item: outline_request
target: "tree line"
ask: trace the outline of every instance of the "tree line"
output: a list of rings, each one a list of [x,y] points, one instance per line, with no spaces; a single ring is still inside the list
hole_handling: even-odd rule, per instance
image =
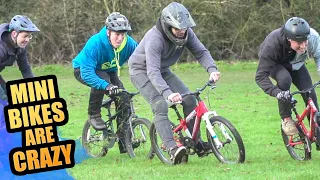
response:
[[[27,15],[37,26],[42,31],[35,35],[29,47],[29,58],[32,63],[37,64],[70,63],[74,57],[78,54],[88,39],[94,34],[100,31],[104,24],[106,18],[111,12],[118,11],[125,15],[129,20],[133,30],[129,34],[138,42],[142,39],[144,34],[153,26],[154,26],[160,15],[161,10],[172,1],[164,0],[132,0],[128,1],[118,0],[47,0],[0,0],[1,4],[0,9],[0,23],[8,23],[13,16],[17,14]],[[293,16],[298,16],[306,19],[313,28],[320,31],[319,19],[320,11],[317,10],[320,5],[320,1],[310,0],[215,0],[208,1],[187,0],[176,1],[184,4],[190,12],[197,25],[194,30],[198,37],[211,53],[215,60],[248,60],[257,59],[257,55],[259,46],[267,34],[273,30],[280,27],[285,23],[287,19]],[[180,59],[180,62],[189,62],[194,61],[193,55],[186,51]]]

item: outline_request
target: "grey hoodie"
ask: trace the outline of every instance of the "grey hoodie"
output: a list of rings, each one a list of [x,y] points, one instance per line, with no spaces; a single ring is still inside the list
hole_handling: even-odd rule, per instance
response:
[[[175,64],[179,59],[185,47],[191,52],[198,61],[206,70],[209,73],[217,71],[217,68],[212,57],[209,52],[199,40],[190,27],[187,31],[188,35],[187,43],[183,46],[177,46],[170,41],[164,33],[158,19],[157,25],[151,28],[145,35],[134,52],[129,59],[129,71],[130,75],[135,75],[141,73],[146,73],[149,78],[151,82],[160,94],[166,99],[169,95],[173,93],[170,88],[162,77],[161,73],[169,71],[169,67]]]

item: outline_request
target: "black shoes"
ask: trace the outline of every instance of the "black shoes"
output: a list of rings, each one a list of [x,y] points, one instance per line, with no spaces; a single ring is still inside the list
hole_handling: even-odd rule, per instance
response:
[[[89,122],[91,126],[93,126],[94,129],[98,130],[102,130],[106,128],[105,122],[101,119],[101,115],[100,114],[96,114],[94,115],[89,115]]]
[[[199,157],[203,157],[208,156],[211,152],[212,154],[212,151],[209,143],[207,142],[199,141],[197,145],[196,146],[196,152]]]
[[[184,158],[186,154],[186,148],[183,146],[177,147],[179,146],[175,146],[173,147],[168,150],[168,152],[170,156],[170,158],[173,163],[173,165],[176,165],[182,163],[184,160]]]

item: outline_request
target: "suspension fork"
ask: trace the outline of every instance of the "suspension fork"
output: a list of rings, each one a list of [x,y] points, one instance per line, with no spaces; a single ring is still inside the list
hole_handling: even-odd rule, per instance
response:
[[[132,122],[133,118],[137,118],[136,114],[135,116],[135,111],[133,106],[133,102],[131,98],[130,101],[130,115],[128,119],[130,131],[131,131],[131,136],[132,134],[131,139],[135,138],[134,137],[134,133],[133,131]]]
[[[218,138],[216,134],[213,129],[213,127],[210,121],[209,117],[210,115],[217,116],[219,115],[214,111],[210,111],[205,113],[204,113],[202,117],[202,118],[205,122],[206,123],[206,127],[214,141],[218,149],[222,147],[223,145]]]
[[[131,98],[130,100],[130,113],[131,111],[129,118],[128,117],[129,126],[131,133],[131,139],[135,139],[135,135],[134,133],[132,123],[134,118],[135,119],[139,117],[135,114],[134,106],[133,108],[133,102]],[[140,131],[144,141],[146,141],[146,139],[147,139],[144,131],[140,125],[139,127]]]
[[[223,145],[220,141],[213,129],[213,127],[210,121],[209,117],[212,115],[214,116],[218,116],[218,114],[214,111],[209,111],[211,112],[207,112],[203,115],[203,119],[204,119],[206,123],[206,127],[210,133],[212,138],[213,138],[217,146],[217,148],[221,148]],[[232,139],[228,133],[227,132],[224,126],[222,125],[224,124],[220,124],[219,126],[224,136],[227,140],[232,141]]]

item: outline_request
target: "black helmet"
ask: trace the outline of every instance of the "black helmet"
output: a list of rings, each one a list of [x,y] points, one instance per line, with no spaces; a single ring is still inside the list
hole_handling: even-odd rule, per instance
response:
[[[27,16],[17,15],[15,15],[11,20],[9,26],[9,31],[13,31],[13,30],[18,32],[22,31],[33,32],[38,32],[40,31],[32,22]]]
[[[112,31],[130,31],[131,29],[131,27],[127,18],[123,15],[118,12],[112,12],[107,18],[105,24],[108,29]]]
[[[303,19],[298,17],[291,17],[286,23],[284,27],[284,32],[287,38],[299,42],[307,40],[308,37],[310,33],[310,27],[308,23]]]
[[[177,45],[181,46],[185,44],[187,39],[187,36],[183,39],[175,37],[172,33],[171,29],[172,27],[178,29],[188,29],[188,28],[196,26],[196,25],[188,10],[181,4],[176,2],[173,2],[163,9],[161,15],[160,20],[162,28],[164,32],[171,41]]]

